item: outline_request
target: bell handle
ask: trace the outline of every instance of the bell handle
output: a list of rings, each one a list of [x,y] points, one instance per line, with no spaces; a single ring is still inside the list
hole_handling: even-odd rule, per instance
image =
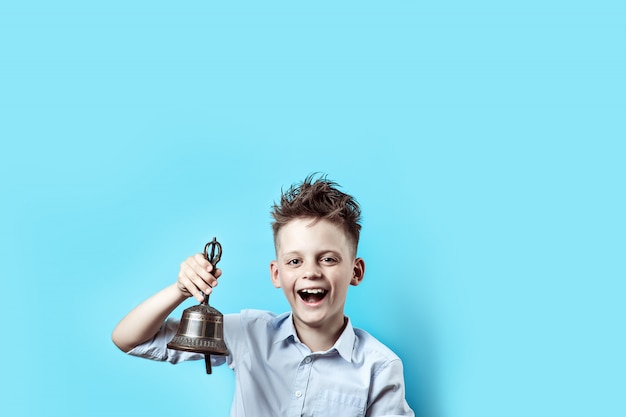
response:
[[[213,237],[213,240],[209,242],[205,245],[204,252],[204,256],[207,261],[212,264],[214,271],[219,260],[220,261],[222,253],[222,247],[220,243],[216,239],[216,237]],[[202,293],[204,297],[202,303],[204,305],[208,305],[209,299],[209,294]],[[210,284],[208,285],[212,288]],[[217,249],[217,253],[215,252]]]
[[[211,263],[214,269],[219,261],[220,261],[222,253],[222,248],[220,243],[216,240],[215,236],[212,241],[206,244],[204,250],[204,255],[205,259]],[[217,248],[217,255],[215,252]],[[210,253],[208,252],[210,248]]]
[[[210,294],[207,294],[202,291],[201,292],[203,296],[203,300],[201,304],[204,305],[208,305],[209,301],[209,298]]]

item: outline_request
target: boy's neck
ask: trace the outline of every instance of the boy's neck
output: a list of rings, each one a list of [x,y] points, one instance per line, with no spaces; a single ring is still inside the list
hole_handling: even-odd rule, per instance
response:
[[[325,352],[333,347],[345,328],[348,322],[348,318],[344,316],[342,321],[331,327],[311,327],[299,322],[294,318],[294,327],[301,343],[305,345],[313,352]]]

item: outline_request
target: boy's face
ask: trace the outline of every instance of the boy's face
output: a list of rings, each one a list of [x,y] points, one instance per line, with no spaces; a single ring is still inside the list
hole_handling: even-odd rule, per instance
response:
[[[344,324],[344,307],[349,285],[358,285],[362,280],[365,269],[364,261],[359,258],[355,259],[354,249],[343,230],[326,220],[315,221],[311,218],[299,218],[291,221],[281,228],[277,235],[276,244],[277,259],[270,264],[271,279],[275,287],[282,288],[291,307],[296,329],[307,327],[336,332]]]

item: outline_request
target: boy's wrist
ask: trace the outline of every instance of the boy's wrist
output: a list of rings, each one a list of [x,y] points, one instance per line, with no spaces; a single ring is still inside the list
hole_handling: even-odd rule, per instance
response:
[[[191,297],[191,294],[189,293],[185,290],[180,288],[180,283],[176,282],[169,287],[169,290],[174,293],[176,300],[179,304],[183,302],[187,299]]]

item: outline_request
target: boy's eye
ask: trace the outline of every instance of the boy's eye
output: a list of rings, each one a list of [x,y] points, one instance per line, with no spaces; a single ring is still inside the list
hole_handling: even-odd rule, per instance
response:
[[[330,257],[325,257],[320,260],[325,263],[335,263],[338,261],[334,258]]]
[[[292,259],[287,262],[288,265],[299,265],[301,263],[299,259]]]

